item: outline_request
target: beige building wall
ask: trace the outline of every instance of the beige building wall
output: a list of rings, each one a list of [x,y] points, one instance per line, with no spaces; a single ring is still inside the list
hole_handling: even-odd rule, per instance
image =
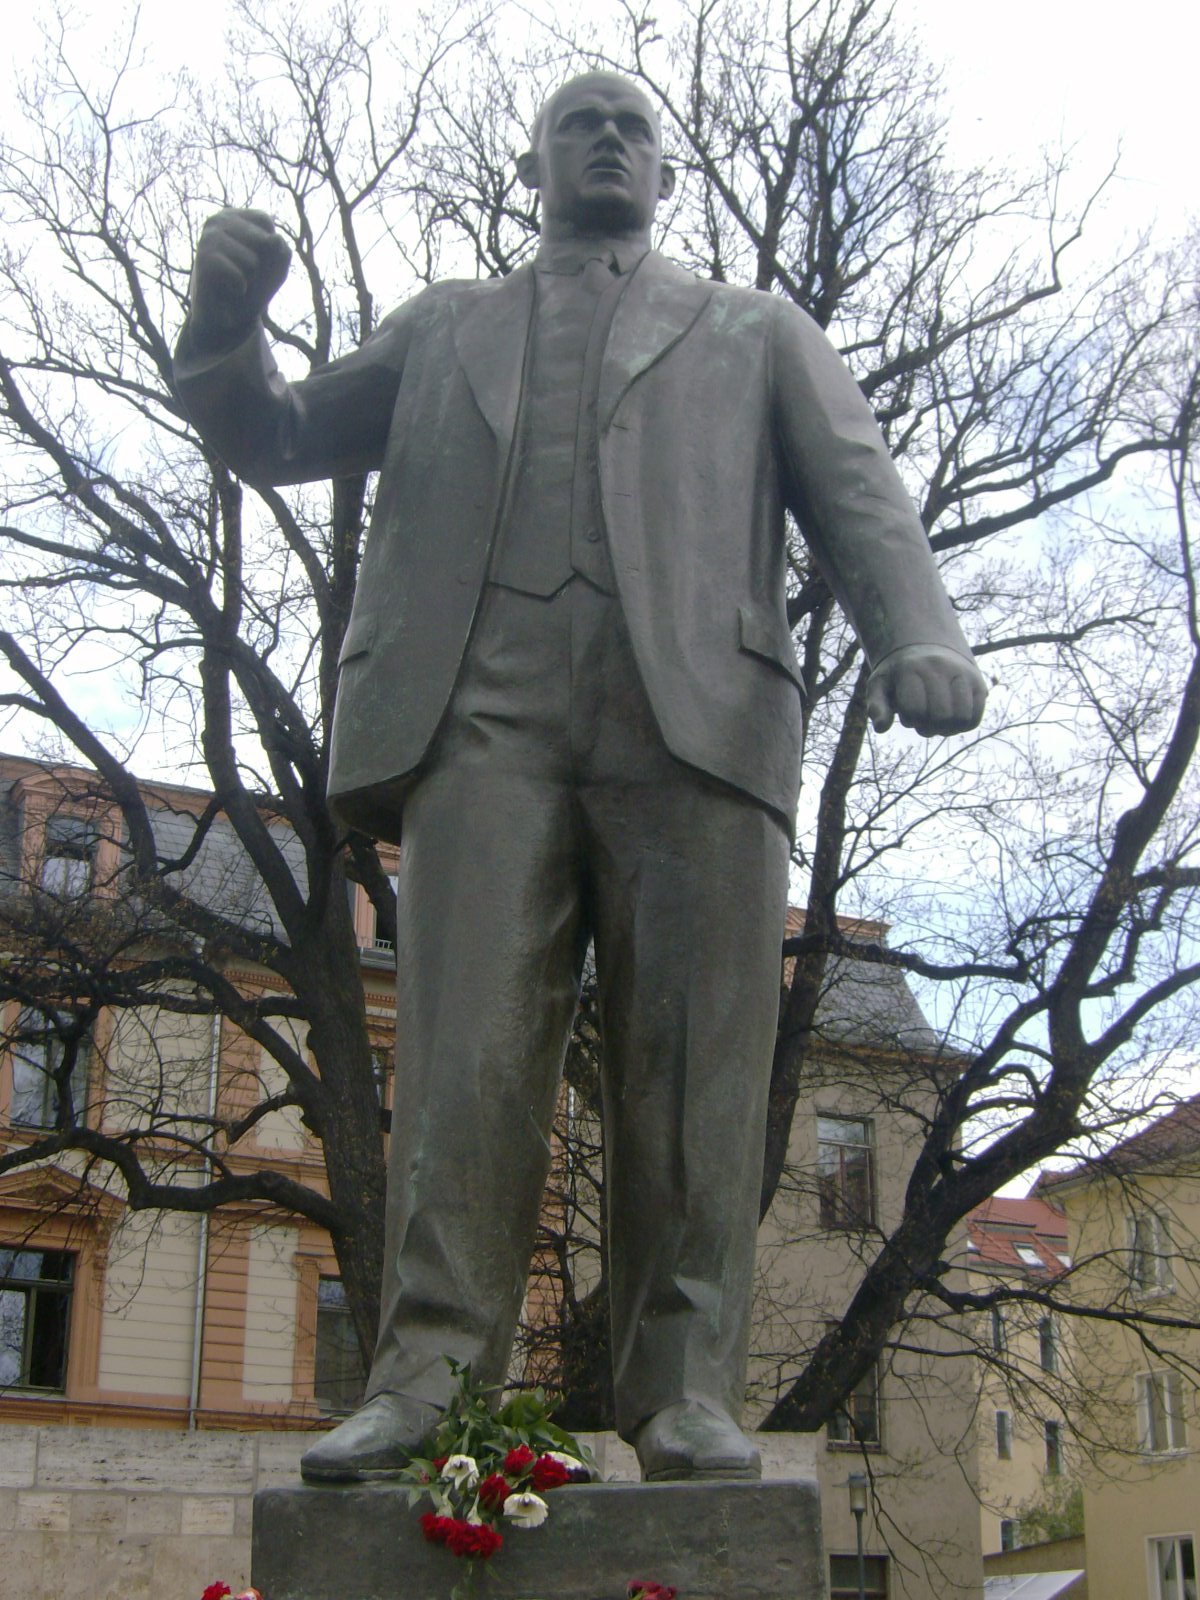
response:
[[[275,1226],[265,1225],[251,1228],[249,1242],[249,1280],[253,1290],[246,1307],[243,1393],[248,1403],[289,1402],[294,1398],[299,1282],[296,1227],[281,1224]]]
[[[189,1391],[198,1282],[199,1218],[176,1214],[127,1213],[114,1230],[108,1252],[101,1326],[98,1375],[99,1387],[116,1397],[137,1398],[143,1405],[153,1397],[185,1402]]]
[[[1050,1373],[1041,1366],[1040,1310],[1011,1305],[1003,1308],[1004,1351],[993,1352],[991,1317],[981,1318],[976,1327],[981,1373],[978,1420],[979,1487],[982,1549],[985,1556],[1002,1550],[1001,1522],[1018,1520],[1018,1512],[1077,1478],[1083,1462],[1072,1428],[1073,1402],[1078,1388],[1073,1331],[1067,1318],[1053,1316],[1058,1372]],[[1061,1445],[1061,1470],[1057,1477],[1048,1471],[1045,1422],[1058,1423]],[[997,1413],[1005,1413],[1009,1420],[1010,1458],[1001,1456]],[[970,1273],[972,1285],[984,1294],[995,1287],[995,1279],[981,1272]]]
[[[802,1365],[795,1353],[810,1350],[829,1322],[840,1319],[884,1230],[901,1215],[905,1183],[921,1137],[921,1111],[929,1109],[931,1085],[918,1067],[903,1076],[882,1059],[865,1069],[839,1059],[796,1108],[786,1173],[774,1206],[762,1228],[751,1375],[752,1418],[762,1417]],[[825,1428],[816,1438],[826,1551],[851,1557],[856,1549],[855,1523],[849,1508],[847,1481],[851,1474],[866,1474],[872,1482],[873,1509],[863,1521],[867,1553],[888,1557],[889,1597],[901,1600],[979,1600],[982,1574],[973,1417],[978,1382],[959,1329],[923,1319],[898,1332],[895,1349],[883,1359],[879,1374],[879,1447],[831,1441]],[[822,1116],[857,1120],[870,1126],[876,1228],[862,1230],[821,1226],[818,1122]]]
[[[1112,1321],[1081,1324],[1077,1341],[1087,1424],[1097,1441],[1084,1475],[1085,1532],[1091,1600],[1162,1600],[1152,1560],[1155,1541],[1187,1536],[1200,1560],[1200,1411],[1196,1379],[1200,1366],[1200,1329],[1157,1327],[1149,1334],[1159,1353],[1147,1349],[1132,1329]],[[1067,1211],[1078,1274],[1078,1296],[1122,1312],[1138,1311],[1195,1324],[1200,1314],[1200,1144],[1183,1158],[1137,1173],[1084,1176],[1054,1188],[1054,1197]],[[1179,1419],[1165,1448],[1152,1449],[1146,1434],[1145,1391],[1138,1378],[1170,1370],[1179,1372]],[[1161,1218],[1166,1228],[1160,1284],[1137,1284],[1132,1247],[1134,1221],[1150,1214]]]

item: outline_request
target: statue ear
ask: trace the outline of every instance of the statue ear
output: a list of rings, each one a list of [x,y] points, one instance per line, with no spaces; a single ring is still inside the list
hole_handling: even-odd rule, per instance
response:
[[[658,192],[658,199],[663,200],[668,199],[674,191],[676,180],[675,168],[666,162],[662,162],[660,169],[660,180]]]
[[[516,169],[519,180],[528,189],[536,191],[539,187],[538,159],[535,151],[527,151],[517,156],[516,163]]]

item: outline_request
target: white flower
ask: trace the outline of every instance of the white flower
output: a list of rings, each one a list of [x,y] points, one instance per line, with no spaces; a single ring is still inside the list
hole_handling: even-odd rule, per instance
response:
[[[465,1454],[454,1454],[447,1459],[441,1470],[440,1476],[454,1485],[460,1492],[467,1491],[475,1487],[480,1477],[475,1459]]]
[[[569,1471],[583,1470],[583,1463],[577,1458],[567,1453],[558,1451],[550,1451],[545,1453]]]
[[[504,1503],[503,1512],[504,1517],[511,1519],[518,1528],[529,1529],[539,1527],[547,1518],[549,1509],[545,1501],[535,1493],[529,1491],[510,1495]]]

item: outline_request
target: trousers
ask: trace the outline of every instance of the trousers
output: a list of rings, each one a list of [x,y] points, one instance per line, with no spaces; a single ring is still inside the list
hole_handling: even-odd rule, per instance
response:
[[[453,1387],[445,1356],[470,1365],[477,1380],[503,1382],[521,1309],[551,1149],[550,1129],[588,941],[594,942],[603,1060],[602,1101],[617,1427],[626,1438],[662,1407],[692,1398],[740,1416],[744,1392],[769,1077],[778,1013],[789,847],[784,821],[758,803],[670,756],[658,731],[626,635],[619,602],[576,577],[548,599],[489,585],[445,722],[405,798],[397,896],[397,1052],[380,1332],[367,1393],[393,1392],[444,1405]]]

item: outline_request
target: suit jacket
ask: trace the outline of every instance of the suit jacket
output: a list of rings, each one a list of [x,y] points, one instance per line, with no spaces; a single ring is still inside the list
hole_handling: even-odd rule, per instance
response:
[[[664,739],[675,756],[793,818],[800,775],[802,720],[799,675],[785,613],[784,507],[791,509],[873,664],[905,644],[942,644],[970,655],[931,558],[926,536],[862,394],[835,349],[806,314],[775,296],[698,280],[651,251],[631,276],[614,316],[602,367],[598,412],[600,487],[613,572],[639,669]],[[376,469],[381,473],[352,615],[342,648],[329,782],[330,801],[346,820],[381,837],[397,837],[405,781],[427,753],[455,685],[486,576],[511,459],[533,303],[531,267],[503,279],[435,284],[392,313],[358,350],[291,386],[281,380],[260,330],[223,357],[193,358],[184,333],[176,361],[177,389],[202,433],[248,482],[278,484]]]

